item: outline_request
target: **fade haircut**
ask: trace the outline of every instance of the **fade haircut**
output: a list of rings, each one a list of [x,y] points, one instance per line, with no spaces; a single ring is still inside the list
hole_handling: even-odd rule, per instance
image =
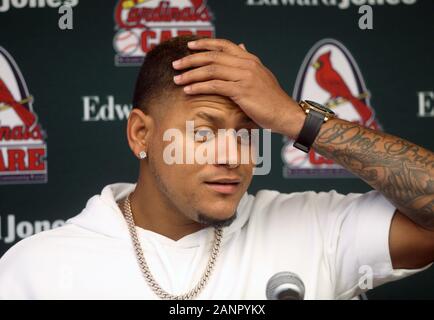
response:
[[[137,108],[148,114],[151,106],[159,103],[164,99],[169,97],[182,87],[175,84],[173,80],[174,76],[186,71],[187,70],[178,71],[173,68],[172,62],[176,60],[200,51],[197,50],[193,51],[188,48],[187,43],[205,37],[194,35],[190,35],[172,38],[163,42],[155,47],[147,54],[141,67],[136,82],[133,99],[133,108]]]

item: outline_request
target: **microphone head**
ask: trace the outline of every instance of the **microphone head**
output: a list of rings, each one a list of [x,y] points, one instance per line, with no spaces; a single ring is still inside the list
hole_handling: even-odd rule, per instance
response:
[[[277,273],[270,278],[267,284],[266,289],[266,295],[268,300],[304,300],[305,289],[304,285],[302,281],[296,274],[286,271]]]

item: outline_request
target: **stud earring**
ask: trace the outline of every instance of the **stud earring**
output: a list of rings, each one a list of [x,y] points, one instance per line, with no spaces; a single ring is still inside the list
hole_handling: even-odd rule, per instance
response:
[[[146,152],[144,151],[140,151],[138,155],[140,159],[145,159],[147,156]]]

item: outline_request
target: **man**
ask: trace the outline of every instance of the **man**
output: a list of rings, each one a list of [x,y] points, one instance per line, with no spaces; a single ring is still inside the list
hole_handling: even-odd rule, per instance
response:
[[[284,92],[270,71],[242,45],[238,46],[226,40],[182,37],[164,42],[149,53],[140,71],[134,95],[134,107],[128,120],[127,135],[130,149],[141,160],[137,184],[116,184],[105,187],[100,195],[91,198],[82,212],[62,227],[35,235],[16,244],[0,261],[0,298],[120,299],[266,299],[266,283],[276,272],[289,271],[297,274],[305,285],[305,299],[349,299],[367,288],[359,285],[362,270],[370,270],[373,287],[412,274],[429,265],[434,259],[434,184],[433,153],[406,140],[339,119],[313,102],[302,103],[303,109]],[[229,129],[252,131],[259,126],[295,139],[297,147],[305,151],[311,148],[340,164],[376,189],[364,194],[310,191],[287,194],[265,190],[249,196],[246,191],[251,181],[255,162],[240,163],[240,154],[245,146]],[[167,150],[174,142],[165,135],[170,130],[181,131],[184,144],[196,148],[212,142],[219,129],[228,129],[214,147],[216,159],[213,163],[187,163],[184,153],[180,163],[169,163]],[[194,121],[194,135],[187,133],[187,121]]]

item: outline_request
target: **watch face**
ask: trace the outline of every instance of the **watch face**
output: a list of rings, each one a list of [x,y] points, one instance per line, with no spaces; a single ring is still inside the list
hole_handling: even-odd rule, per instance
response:
[[[323,105],[320,104],[313,101],[307,100],[305,100],[307,103],[320,110],[331,114],[335,114],[332,110],[328,108]]]

